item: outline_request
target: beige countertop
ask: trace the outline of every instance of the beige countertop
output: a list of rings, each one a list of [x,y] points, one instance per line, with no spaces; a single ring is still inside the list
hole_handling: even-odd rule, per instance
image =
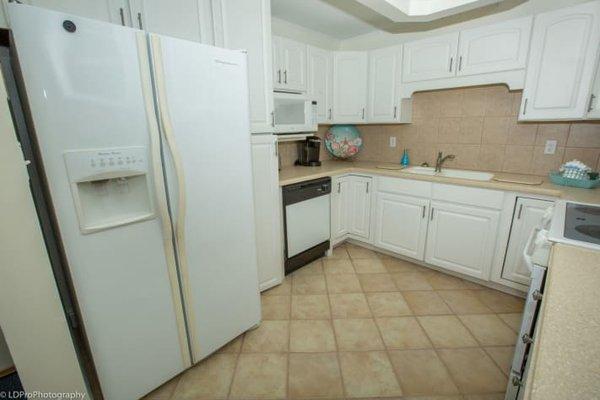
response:
[[[399,170],[393,170],[378,168],[378,166],[399,166],[395,164],[371,162],[335,161],[324,161],[320,167],[311,167],[297,166],[282,168],[279,172],[279,180],[281,186],[323,177],[341,175],[351,173],[362,173],[435,182],[517,192],[562,198],[566,200],[588,203],[600,203],[600,188],[592,189],[581,189],[555,185],[548,181],[548,178],[541,177],[543,183],[535,185],[501,182],[495,180],[487,181],[481,181],[414,174]],[[494,173],[495,177],[521,180],[532,179],[531,175],[526,175],[499,173]]]
[[[597,294],[600,287],[600,252],[583,248],[560,244],[553,245],[541,314],[536,334],[536,341],[525,398],[533,400],[600,399],[600,298]]]

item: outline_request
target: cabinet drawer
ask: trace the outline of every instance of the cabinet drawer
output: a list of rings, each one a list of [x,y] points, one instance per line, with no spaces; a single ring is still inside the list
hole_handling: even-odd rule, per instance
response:
[[[422,181],[398,178],[382,177],[378,177],[378,191],[391,193],[404,194],[422,197],[431,197],[432,189],[432,183]]]
[[[433,184],[432,193],[432,199],[477,206],[488,208],[501,209],[503,204],[504,192],[500,191],[445,184]]]

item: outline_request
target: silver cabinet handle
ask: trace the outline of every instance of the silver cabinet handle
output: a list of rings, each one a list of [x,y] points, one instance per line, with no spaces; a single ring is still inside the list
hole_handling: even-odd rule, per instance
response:
[[[523,204],[521,204],[519,208],[517,219],[521,219],[522,212],[523,208]]]
[[[458,70],[461,71],[462,69],[462,58],[464,57],[460,56],[459,59],[459,65]]]
[[[367,182],[366,185],[366,193],[369,193],[369,182]]]
[[[524,102],[523,115],[525,115],[527,111],[528,99],[527,97]]]
[[[333,109],[329,108],[329,120],[333,119],[332,118],[332,110]]]
[[[287,81],[287,70],[285,70],[284,73],[284,82],[285,84],[289,83]]]
[[[137,15],[137,17],[139,29],[143,29],[142,17],[141,12],[138,12]]]
[[[278,83],[282,83],[281,78],[281,70],[279,69],[277,73],[278,73]]]
[[[435,208],[431,207],[430,218],[431,222],[433,220],[434,214],[434,209]]]
[[[274,112],[271,112],[271,114],[272,124],[271,122],[272,127],[275,127]]]
[[[365,117],[365,109],[363,106],[362,111],[362,117],[361,117],[364,121]]]
[[[124,10],[121,6],[121,8],[119,8],[119,13],[122,26],[126,26],[125,25]]]
[[[449,72],[452,72],[453,64],[453,57],[450,58]]]
[[[422,207],[422,217],[424,220],[426,213],[426,207],[424,204]]]
[[[394,106],[393,118],[396,119],[397,115],[397,106]]]
[[[537,301],[538,301],[542,300],[543,296],[543,294],[538,290],[534,290],[532,294],[532,298]]]
[[[522,342],[526,344],[530,344],[533,343],[533,339],[530,335],[526,333],[527,334],[523,334],[521,338]]]
[[[337,185],[337,193],[341,193],[341,182],[338,182]]]
[[[596,97],[594,94],[591,94],[588,107],[588,112],[590,112],[594,109],[594,105],[593,104]]]
[[[278,157],[279,156],[278,151],[278,142],[275,142],[274,149],[275,157]]]

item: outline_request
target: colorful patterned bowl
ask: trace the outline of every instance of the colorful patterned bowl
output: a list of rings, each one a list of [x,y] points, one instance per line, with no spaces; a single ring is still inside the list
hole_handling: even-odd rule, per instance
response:
[[[337,158],[343,158],[341,159],[352,157],[358,153],[362,145],[362,140],[360,136],[360,133],[354,125],[332,125],[325,136],[325,146],[330,154]]]

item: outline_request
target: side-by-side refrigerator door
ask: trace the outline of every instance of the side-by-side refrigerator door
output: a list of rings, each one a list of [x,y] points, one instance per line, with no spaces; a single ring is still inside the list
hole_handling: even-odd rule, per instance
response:
[[[260,322],[260,305],[255,238],[246,55],[242,52],[223,49],[156,35],[150,35],[153,69],[162,131],[166,144],[166,176],[176,236],[194,362],[197,362],[242,333]]]
[[[90,349],[104,398],[108,400],[138,399],[191,365],[162,174],[156,119],[151,94],[149,105],[143,91],[152,92],[152,86],[143,84],[150,77],[146,38],[143,33],[129,28],[13,3],[9,7],[11,26],[26,96],[32,118],[30,130],[35,133],[61,240]]]

